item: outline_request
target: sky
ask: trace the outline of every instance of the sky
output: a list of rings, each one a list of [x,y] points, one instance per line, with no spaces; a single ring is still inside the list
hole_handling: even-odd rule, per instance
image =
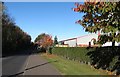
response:
[[[25,32],[27,32],[31,37],[33,42],[37,36],[42,33],[46,33],[52,35],[53,39],[56,35],[58,39],[58,41],[67,39],[82,36],[88,34],[88,33],[84,31],[82,26],[78,24],[75,24],[76,21],[80,19],[82,19],[83,13],[81,13],[75,12],[71,9],[75,7],[74,2],[6,2],[5,5],[7,7],[7,11],[9,15],[13,18],[16,24],[17,25]]]

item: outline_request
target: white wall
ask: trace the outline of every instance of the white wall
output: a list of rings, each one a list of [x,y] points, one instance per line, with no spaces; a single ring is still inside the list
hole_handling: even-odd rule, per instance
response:
[[[70,48],[71,47],[75,47],[76,45],[76,39],[72,39],[74,40],[69,40],[64,42],[64,44],[68,44]]]
[[[64,44],[68,44],[70,48],[71,47],[76,47],[76,42],[77,44],[77,45],[84,44],[85,45],[89,45],[89,42],[91,42],[91,45],[94,45],[92,40],[92,42],[90,41],[94,38],[95,38],[97,42],[98,36],[97,34],[89,34],[84,36],[79,37],[76,39],[64,41]]]
[[[79,45],[80,44],[84,44],[89,45],[89,42],[94,38],[95,38],[97,42],[98,36],[97,34],[88,34],[90,35],[82,36],[77,38],[77,44]],[[91,45],[93,45],[93,42],[91,42]]]

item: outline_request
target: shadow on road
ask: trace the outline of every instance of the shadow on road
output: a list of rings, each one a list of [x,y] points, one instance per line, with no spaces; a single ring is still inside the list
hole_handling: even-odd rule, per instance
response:
[[[20,75],[24,73],[25,71],[33,69],[47,64],[54,62],[58,62],[57,59],[56,61],[52,61],[48,62],[38,65],[28,68],[27,67],[24,71],[11,75],[4,75],[0,77],[15,77]]]
[[[35,49],[24,49],[26,50],[21,50],[16,52],[6,53],[3,54],[2,52],[2,58],[13,56],[20,56],[25,55],[36,54],[40,53],[39,50]]]
[[[20,56],[24,55],[37,54],[42,52],[46,52],[45,48],[39,48],[38,50],[38,45],[34,45],[29,47],[24,47],[23,49],[23,47],[20,49],[16,49],[18,50],[13,51],[13,49],[9,50],[3,50],[2,53],[2,58],[12,56]]]

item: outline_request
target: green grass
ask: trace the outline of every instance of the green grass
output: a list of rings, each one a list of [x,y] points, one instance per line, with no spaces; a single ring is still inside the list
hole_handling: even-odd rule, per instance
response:
[[[56,62],[52,62],[52,63],[56,68],[57,69],[61,72],[62,75],[108,75],[102,71],[95,69],[94,68],[89,66],[89,65],[84,64],[80,64],[79,62],[66,59],[63,58],[58,56],[48,57],[50,56],[45,56],[43,57],[49,61],[58,61]]]

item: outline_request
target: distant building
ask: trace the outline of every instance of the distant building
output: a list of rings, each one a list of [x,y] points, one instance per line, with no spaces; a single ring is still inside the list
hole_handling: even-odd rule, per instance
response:
[[[93,34],[90,34],[78,37],[74,38],[72,38],[60,41],[59,43],[62,45],[68,45],[70,47],[78,47],[76,46],[80,47],[78,46],[83,47],[89,46],[89,42],[92,44],[90,45],[94,45],[93,40],[93,39],[97,41],[98,39],[99,34],[100,36],[99,32],[98,34],[91,33]]]
[[[106,43],[102,45],[102,47],[111,46],[112,46],[112,42],[106,42]],[[120,46],[120,42],[117,43],[115,40],[115,46]]]
[[[98,31],[98,33],[96,34],[95,33],[91,33],[92,34],[84,35],[84,36],[76,37],[76,38],[70,38],[65,40],[61,40],[61,41],[59,41],[59,45],[57,45],[58,47],[86,47],[89,46],[89,44],[91,44],[91,46],[98,46],[98,45],[94,45],[94,41],[98,41],[98,36],[100,36],[100,35],[107,35],[110,36],[110,34],[111,32],[108,33],[102,33],[101,31]],[[109,43],[107,42],[101,46],[111,46],[112,45],[112,42]],[[115,46],[120,46],[120,42],[117,43],[117,42],[115,42]],[[118,33],[120,33],[120,32],[117,31],[116,33],[116,36]],[[60,46],[59,45],[60,45]]]
[[[76,47],[77,45],[77,38],[71,38],[69,39],[68,39],[60,41],[62,45],[68,45],[70,47]]]
[[[102,47],[108,46],[112,46],[112,41],[110,41],[108,40],[107,42],[102,45]],[[104,35],[111,36],[111,33],[113,32],[109,32],[107,33],[101,33],[99,34]],[[120,46],[120,42],[116,42],[116,40],[114,45],[116,46]],[[115,36],[120,34],[119,30],[118,32],[117,30],[114,34]]]
[[[64,45],[61,45],[57,44],[56,47],[69,47],[68,44]]]

